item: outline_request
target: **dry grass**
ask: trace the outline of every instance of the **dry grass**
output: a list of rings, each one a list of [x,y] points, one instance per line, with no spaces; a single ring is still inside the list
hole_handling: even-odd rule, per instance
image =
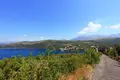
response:
[[[84,66],[81,68],[76,69],[73,73],[70,74],[65,77],[66,76],[62,76],[61,78],[58,79],[61,80],[91,80],[92,79],[92,75],[93,69],[91,65],[86,65],[88,66]]]

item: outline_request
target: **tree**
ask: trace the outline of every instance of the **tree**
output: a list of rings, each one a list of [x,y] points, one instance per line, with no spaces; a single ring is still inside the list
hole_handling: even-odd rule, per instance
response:
[[[96,52],[95,49],[91,48],[86,51],[86,55],[88,59],[88,63],[91,64],[97,64],[100,60],[100,54],[101,56],[100,52]]]
[[[120,56],[120,44],[116,44],[118,45],[115,45],[115,49],[118,55]]]

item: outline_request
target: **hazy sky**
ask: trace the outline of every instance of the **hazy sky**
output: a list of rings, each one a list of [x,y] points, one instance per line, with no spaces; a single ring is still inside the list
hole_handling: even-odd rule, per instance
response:
[[[10,41],[29,40],[33,40],[52,39],[70,39],[82,34],[110,34],[119,33],[120,31],[120,0],[0,0],[0,41]]]

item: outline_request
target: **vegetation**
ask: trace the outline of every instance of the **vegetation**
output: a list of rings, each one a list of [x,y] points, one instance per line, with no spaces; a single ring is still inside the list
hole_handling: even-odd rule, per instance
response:
[[[94,49],[88,49],[86,52],[86,54],[68,54],[49,54],[53,51],[46,51],[48,52],[44,54],[39,53],[39,55],[37,56],[32,56],[32,53],[29,54],[31,55],[27,57],[17,56],[19,57],[15,57],[9,58],[11,59],[6,58],[2,60],[0,60],[0,80],[57,80],[63,75],[67,75],[72,72],[76,70],[76,69],[89,64],[90,65],[94,65],[98,63],[100,59],[99,60],[101,53],[97,52],[96,53]]]
[[[65,40],[46,40],[44,41],[39,41],[35,42],[37,41],[29,42],[21,42],[13,43],[5,45],[0,45],[0,48],[43,48],[47,49],[45,48],[53,49],[57,49],[66,47],[66,45],[70,45],[68,44],[75,46],[84,48],[88,48],[92,45],[97,44],[101,45],[102,43],[95,41],[79,41]]]
[[[116,44],[116,45],[113,46],[115,47],[104,48],[103,47],[101,51],[103,51],[101,52],[107,55],[112,58],[117,60],[120,61],[120,44]]]
[[[120,38],[105,38],[107,39],[94,40],[93,41],[93,42],[101,44],[103,46],[109,47],[113,47],[115,45],[120,43]]]
[[[77,40],[79,41],[75,40],[50,40],[36,41],[26,41],[13,43],[7,44],[0,44],[0,48],[38,48],[47,49],[45,48],[52,49],[57,49],[57,50],[61,48],[65,48],[67,44],[68,45],[77,46],[78,48],[82,48],[86,49],[91,47],[89,46],[95,46],[95,45],[100,47],[104,47],[102,46],[107,47],[112,47],[116,44],[120,43],[120,38],[109,38],[107,39],[92,40],[82,41]]]

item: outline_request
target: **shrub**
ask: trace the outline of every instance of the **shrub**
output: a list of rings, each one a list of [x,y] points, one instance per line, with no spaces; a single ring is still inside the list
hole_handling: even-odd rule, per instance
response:
[[[7,58],[3,60],[0,61],[0,80],[58,80],[59,77],[63,75],[66,75],[72,72],[79,67],[83,66],[84,65],[90,64],[94,64],[98,63],[100,55],[99,53],[95,52],[95,50],[94,49],[90,49],[86,51],[86,54],[77,54],[79,53],[75,54],[76,53],[70,54],[51,54],[50,56],[51,51],[47,51],[47,55],[39,56],[41,55],[36,56],[36,57],[31,55],[27,57],[13,57],[9,59]]]
[[[95,49],[91,48],[86,51],[86,56],[88,64],[97,64],[100,60],[101,53],[100,52],[96,52]]]

